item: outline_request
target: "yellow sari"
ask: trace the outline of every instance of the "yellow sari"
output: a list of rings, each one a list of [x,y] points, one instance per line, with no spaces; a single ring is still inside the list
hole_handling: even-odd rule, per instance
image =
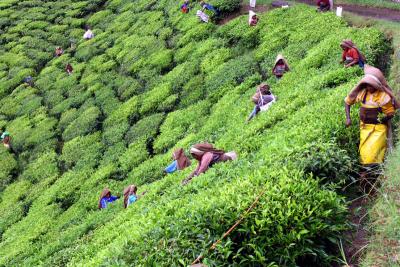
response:
[[[360,143],[359,147],[360,159],[361,164],[366,165],[383,163],[387,145],[387,125],[379,123],[375,124],[365,123],[361,120],[360,125]],[[378,90],[371,94],[366,90],[362,90],[357,95],[356,99],[352,100],[348,97],[346,97],[345,102],[349,105],[357,103],[361,103],[361,107],[365,109],[380,109],[377,111],[386,115],[393,115],[395,111],[391,97],[383,91]]]

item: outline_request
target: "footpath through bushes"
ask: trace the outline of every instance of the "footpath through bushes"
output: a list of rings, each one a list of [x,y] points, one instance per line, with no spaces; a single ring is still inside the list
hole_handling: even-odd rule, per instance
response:
[[[248,27],[247,16],[240,17],[223,26],[199,23],[195,17],[196,7],[187,14],[179,12],[179,3],[174,1],[76,1],[65,0],[52,2],[7,0],[0,4],[2,40],[0,46],[0,126],[5,126],[12,135],[17,156],[1,149],[0,182],[0,266],[185,266],[204,253],[204,263],[210,266],[262,266],[328,265],[333,259],[336,239],[346,226],[346,202],[335,190],[357,163],[357,128],[345,129],[343,125],[343,98],[363,73],[359,68],[344,69],[338,62],[341,54],[339,43],[344,38],[352,38],[373,65],[387,49],[382,34],[375,29],[352,29],[333,14],[320,14],[304,6],[273,11],[261,16],[257,27]],[[194,168],[163,177],[162,170],[169,163],[173,149],[180,147],[186,148],[202,140],[214,143],[216,147],[238,152],[239,160],[217,165],[184,187],[179,183]],[[121,200],[102,211],[97,210],[97,198],[105,186],[115,193],[132,183],[149,192],[138,202],[124,211]],[[247,126],[244,122],[253,107],[250,98],[256,85],[263,81],[269,82],[278,100],[267,113],[262,113]],[[208,249],[239,217],[263,189],[264,194],[259,203],[238,228],[213,251],[206,253]],[[292,67],[279,83],[271,75],[271,68],[277,53],[283,53]],[[71,39],[77,44],[75,50],[69,49],[59,58],[52,58],[53,46],[69,47]],[[96,37],[88,41],[81,40],[86,23],[92,27]],[[30,74],[36,79],[34,88],[21,85],[21,79]],[[69,77],[63,70],[69,61],[75,72]]]

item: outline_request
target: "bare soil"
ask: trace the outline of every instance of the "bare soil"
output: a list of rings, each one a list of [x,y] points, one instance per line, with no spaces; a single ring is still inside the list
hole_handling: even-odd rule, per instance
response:
[[[400,10],[396,10],[387,8],[383,8],[363,6],[358,5],[346,4],[340,4],[341,7],[343,7],[343,11],[353,13],[362,16],[377,19],[387,20],[389,21],[400,22]],[[257,13],[261,13],[266,12],[271,9],[278,6],[256,5],[255,9],[251,9],[247,3],[246,4],[242,3],[239,10],[229,15],[222,19],[219,23],[221,25],[225,24],[237,17],[243,15],[248,14],[249,10],[253,10]],[[316,5],[314,0],[295,0],[298,2],[314,6]],[[276,1],[277,3],[284,1]],[[338,4],[334,7],[339,6]]]
[[[346,241],[343,245],[344,252],[346,257],[347,263],[352,267],[358,267],[360,259],[363,254],[364,250],[368,244],[369,233],[366,227],[368,222],[367,213],[367,204],[370,200],[366,197],[362,197],[364,198],[359,198],[352,201],[349,207],[349,220],[354,227],[348,231],[344,232],[344,238]]]
[[[343,7],[343,11],[348,12],[354,13],[361,16],[368,17],[376,19],[381,19],[391,21],[400,22],[400,10],[396,10],[387,8],[372,7],[368,6],[364,6],[348,4],[338,4],[334,7],[339,6]],[[296,0],[296,2],[299,2],[314,6],[316,5],[314,0]]]

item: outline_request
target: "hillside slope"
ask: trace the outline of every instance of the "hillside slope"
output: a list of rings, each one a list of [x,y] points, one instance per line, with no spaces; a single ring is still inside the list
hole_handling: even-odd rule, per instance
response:
[[[105,265],[132,266],[174,266],[188,264],[202,253],[230,227],[261,191],[266,191],[256,208],[237,229],[217,250],[205,255],[204,262],[211,266],[263,264],[291,266],[308,262],[324,266],[331,261],[333,241],[345,227],[345,200],[335,192],[335,184],[343,180],[356,164],[357,126],[349,130],[343,127],[342,109],[343,98],[362,73],[359,68],[345,69],[338,63],[341,52],[338,45],[343,38],[352,38],[366,54],[369,62],[374,63],[388,49],[381,33],[373,29],[353,29],[332,14],[318,14],[311,8],[300,6],[263,15],[256,28],[247,27],[247,16],[240,17],[221,27],[211,24],[200,24],[194,15],[195,9],[185,15],[178,11],[178,1],[57,1],[53,2],[8,0],[0,4],[2,37],[0,63],[0,126],[5,126],[12,135],[17,155],[10,154],[1,147],[0,266],[101,266]],[[203,141],[213,142],[217,147],[238,152],[240,160],[217,165],[182,188],[180,182],[193,168],[164,177],[161,170],[169,163],[173,148],[184,147]],[[106,210],[97,211],[97,199],[104,186],[119,193],[127,184],[139,185],[139,192],[148,190],[147,196],[125,211],[120,200]],[[267,113],[262,113],[248,125],[243,123],[253,107],[249,99],[260,81],[268,81],[278,100]],[[269,73],[276,54],[282,52],[293,69],[278,83]],[[69,46],[69,39],[77,40],[77,50],[70,50],[58,59],[51,56],[56,45]],[[97,37],[89,41],[81,40],[85,23],[91,25]],[[28,73],[35,77],[35,88],[19,84]],[[69,77],[63,70],[68,61],[74,66],[74,73]]]

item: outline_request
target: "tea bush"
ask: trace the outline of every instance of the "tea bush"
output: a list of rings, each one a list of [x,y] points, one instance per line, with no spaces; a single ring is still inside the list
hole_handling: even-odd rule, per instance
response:
[[[311,8],[300,6],[277,10],[261,15],[259,25],[248,28],[247,16],[241,16],[222,26],[200,23],[194,14],[198,6],[182,15],[177,1],[71,0],[47,1],[3,0],[0,4],[0,126],[10,131],[16,155],[0,147],[0,266],[185,266],[202,254],[207,266],[314,266],[329,265],[336,252],[331,250],[335,241],[346,227],[346,202],[336,190],[356,166],[357,152],[357,128],[345,129],[341,116],[344,97],[363,73],[358,67],[347,69],[337,63],[341,56],[340,39],[353,38],[371,64],[377,63],[389,47],[381,32],[371,28],[353,29],[333,14],[320,14]],[[179,183],[197,166],[194,159],[190,168],[165,176],[162,171],[172,160],[172,150],[181,147],[187,152],[191,145],[205,140],[227,151],[235,150],[239,156],[237,161],[217,164],[184,187]],[[128,184],[136,184],[146,195],[127,209],[123,209],[121,200],[111,203],[107,209],[99,211],[97,205],[99,193],[107,186],[115,196]],[[243,123],[254,106],[249,100],[259,82],[268,82],[279,100],[266,112],[262,112],[248,124]],[[238,227],[212,251],[208,250],[251,204],[260,192],[264,192],[255,207]],[[278,82],[271,75],[271,69],[277,53],[284,53],[292,69]],[[239,0],[216,0],[209,2],[220,9],[222,16],[238,8]],[[85,25],[89,25],[96,35],[92,40],[82,40]],[[66,52],[60,58],[53,57],[55,46],[62,46]],[[23,84],[22,80],[29,75],[34,79],[34,87]],[[73,65],[74,73],[69,76],[64,70],[67,61]]]

